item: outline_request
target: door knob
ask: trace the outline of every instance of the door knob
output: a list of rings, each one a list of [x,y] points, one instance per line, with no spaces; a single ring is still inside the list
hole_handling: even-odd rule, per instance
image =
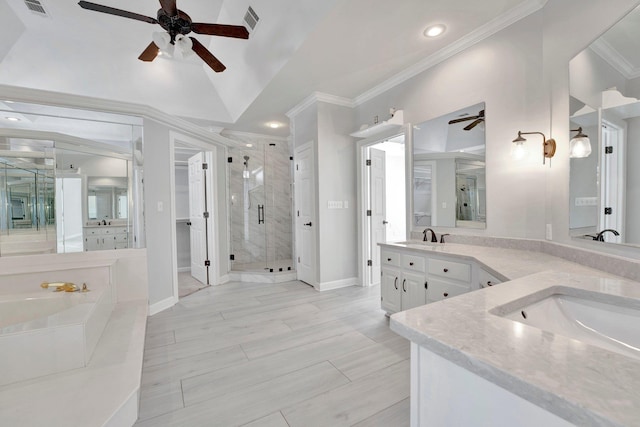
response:
[[[389,222],[385,220],[383,220],[382,223],[384,225],[388,224]]]
[[[312,222],[307,223],[303,224],[305,226],[312,226]]]

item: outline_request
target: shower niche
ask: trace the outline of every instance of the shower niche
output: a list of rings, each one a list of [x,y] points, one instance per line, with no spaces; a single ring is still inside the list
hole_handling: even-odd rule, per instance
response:
[[[231,271],[268,273],[289,272],[294,270],[293,256],[292,229],[291,161],[288,146],[284,141],[235,137],[240,143],[237,147],[229,148],[229,202],[231,218]]]

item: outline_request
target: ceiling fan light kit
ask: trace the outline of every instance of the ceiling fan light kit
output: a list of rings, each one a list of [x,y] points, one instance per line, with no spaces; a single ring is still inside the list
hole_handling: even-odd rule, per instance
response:
[[[154,33],[153,40],[137,59],[147,62],[153,61],[161,51],[173,56],[183,58],[194,52],[211,68],[216,72],[222,72],[227,68],[203,45],[196,38],[186,35],[192,32],[199,34],[244,39],[249,39],[249,33],[245,26],[204,23],[194,23],[188,15],[177,8],[176,0],[159,0],[161,8],[157,11],[157,18],[150,17],[127,11],[86,1],[79,1],[80,7],[86,9],[140,21],[160,25],[167,33]]]

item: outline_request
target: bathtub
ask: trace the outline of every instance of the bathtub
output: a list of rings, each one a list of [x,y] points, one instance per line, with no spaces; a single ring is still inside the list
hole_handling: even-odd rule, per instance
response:
[[[114,308],[114,293],[112,284],[100,289],[93,289],[87,293],[75,292],[54,292],[50,289],[40,289],[34,292],[9,295],[0,295],[0,361],[0,386],[78,368],[86,367]]]

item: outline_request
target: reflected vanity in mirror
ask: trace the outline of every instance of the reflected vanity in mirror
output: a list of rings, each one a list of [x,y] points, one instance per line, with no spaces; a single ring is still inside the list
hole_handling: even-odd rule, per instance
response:
[[[582,129],[583,133],[589,136],[592,152],[586,157],[571,157],[570,162],[570,235],[575,238],[640,247],[640,222],[636,220],[640,211],[640,172],[635,166],[640,159],[640,98],[640,29],[636,24],[640,18],[640,8],[636,8],[570,62],[570,125],[572,130]],[[577,132],[572,131],[571,138]]]
[[[59,253],[134,247],[144,247],[144,234],[142,212],[142,127],[140,118],[24,103],[1,101],[0,108],[2,115],[16,119],[0,122],[0,256]]]
[[[485,103],[480,103],[455,112],[415,125],[413,131],[413,150],[412,231],[420,231],[429,226],[486,228],[485,119]]]

